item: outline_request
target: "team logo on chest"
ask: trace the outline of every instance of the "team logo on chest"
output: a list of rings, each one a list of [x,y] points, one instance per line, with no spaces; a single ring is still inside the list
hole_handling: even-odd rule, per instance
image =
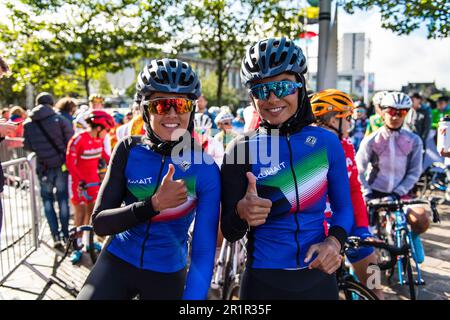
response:
[[[313,136],[308,136],[305,141],[305,144],[310,146],[313,147],[314,147],[315,143],[316,145],[317,139],[317,138]]]
[[[135,184],[139,185],[144,184],[151,184],[152,180],[152,177],[145,177],[147,178],[132,179],[128,179],[128,184]]]

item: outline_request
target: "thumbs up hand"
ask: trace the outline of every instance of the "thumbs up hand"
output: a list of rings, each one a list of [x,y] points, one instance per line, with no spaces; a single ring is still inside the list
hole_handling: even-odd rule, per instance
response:
[[[187,188],[184,181],[182,179],[173,181],[173,177],[175,172],[175,168],[173,164],[169,164],[169,168],[167,173],[163,178],[161,184],[158,189],[156,193],[152,197],[152,203],[154,210],[159,211],[170,208],[174,208],[182,204],[187,201]]]
[[[264,224],[270,211],[272,206],[272,202],[268,199],[258,197],[256,185],[256,178],[251,172],[247,172],[247,176],[248,182],[247,191],[244,197],[238,202],[236,210],[240,218],[248,223],[249,226],[258,226]]]

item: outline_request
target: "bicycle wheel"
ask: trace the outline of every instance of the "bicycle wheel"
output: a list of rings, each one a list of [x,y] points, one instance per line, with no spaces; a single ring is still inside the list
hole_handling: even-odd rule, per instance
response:
[[[344,282],[339,284],[339,299],[342,300],[379,300],[375,293],[362,284],[356,281],[348,279]]]
[[[238,279],[233,279],[232,283],[228,288],[226,292],[224,292],[224,300],[239,300],[240,296],[240,281],[236,280]]]
[[[410,261],[410,257],[405,257],[404,259],[403,257],[404,270],[407,276],[408,282],[409,291],[411,300],[416,300],[416,296],[415,285],[413,276],[411,263]]]

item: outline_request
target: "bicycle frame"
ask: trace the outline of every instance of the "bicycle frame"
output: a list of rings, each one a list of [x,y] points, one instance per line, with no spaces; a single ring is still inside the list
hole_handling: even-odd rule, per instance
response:
[[[411,255],[414,261],[417,273],[417,280],[416,284],[421,285],[425,283],[422,277],[421,271],[419,265],[417,261],[417,257],[414,246],[412,240],[412,236],[408,226],[405,212],[404,212],[403,207],[401,210],[397,210],[393,211],[395,219],[395,225],[394,229],[395,233],[395,241],[398,248],[401,248],[403,244],[402,231],[406,234],[406,241],[411,253]],[[400,285],[404,285],[406,282],[403,278],[403,265],[402,258],[399,257],[397,261],[398,275]],[[409,255],[404,258],[409,259]]]

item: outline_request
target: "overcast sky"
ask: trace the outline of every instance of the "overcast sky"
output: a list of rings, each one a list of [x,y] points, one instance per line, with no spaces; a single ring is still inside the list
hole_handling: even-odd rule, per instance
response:
[[[366,64],[366,71],[375,73],[375,90],[384,89],[398,89],[410,82],[430,82],[435,81],[438,88],[444,87],[450,91],[450,38],[438,40],[427,39],[425,27],[406,36],[398,36],[391,31],[381,28],[381,18],[377,10],[365,11],[358,10],[354,15],[346,14],[342,8],[339,12],[338,25],[338,37],[347,32],[364,32],[372,41],[370,60]],[[310,56],[317,55],[317,36],[309,49]],[[316,67],[312,58],[312,69]],[[311,27],[312,31],[319,27]]]

